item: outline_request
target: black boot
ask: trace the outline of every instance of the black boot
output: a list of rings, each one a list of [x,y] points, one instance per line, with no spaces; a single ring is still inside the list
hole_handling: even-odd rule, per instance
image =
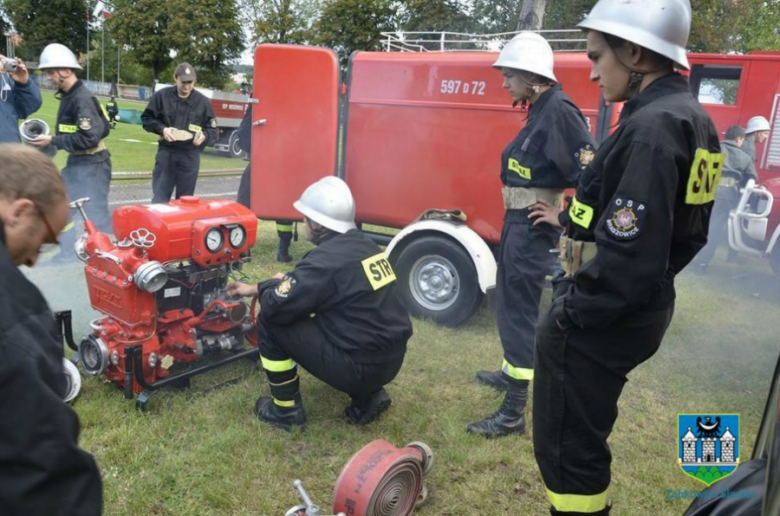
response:
[[[467,432],[484,436],[488,438],[499,437],[515,433],[519,434],[524,433],[526,425],[524,410],[527,402],[527,385],[521,386],[511,382],[501,406],[497,412],[479,422],[470,424],[467,428]]]
[[[289,249],[292,235],[280,236],[278,250],[276,258],[278,262],[283,263],[290,263],[293,259],[289,253]]]
[[[352,398],[352,402],[345,410],[345,415],[351,423],[361,426],[366,425],[378,419],[390,406],[392,401],[386,391],[383,388],[367,398]]]
[[[509,388],[509,382],[501,370],[497,371],[481,371],[477,372],[476,377],[477,382],[483,385],[491,387],[499,391],[507,391]]]
[[[289,432],[295,428],[299,428],[304,431],[306,427],[306,418],[303,406],[299,397],[292,407],[282,407],[276,404],[271,396],[262,396],[256,402],[254,412],[258,419]]]
[[[306,418],[299,390],[299,378],[297,374],[291,380],[277,384],[269,382],[272,396],[260,397],[256,402],[254,412],[259,419],[289,432],[294,428],[306,429]]]

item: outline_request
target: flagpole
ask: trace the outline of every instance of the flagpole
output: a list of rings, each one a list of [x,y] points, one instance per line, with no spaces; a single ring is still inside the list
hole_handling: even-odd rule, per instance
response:
[[[87,4],[87,43],[86,56],[87,64],[86,62],[87,68],[87,81],[89,81],[90,75],[89,50],[90,52],[90,29],[89,25],[90,23],[90,19],[89,4]]]
[[[101,82],[105,82],[104,72],[105,54],[105,17],[102,18],[101,25],[101,35],[102,39],[101,44],[101,50],[102,54],[101,61]]]

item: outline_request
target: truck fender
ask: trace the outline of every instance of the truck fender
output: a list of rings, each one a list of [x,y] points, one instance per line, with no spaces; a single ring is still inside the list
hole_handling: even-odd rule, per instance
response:
[[[466,225],[440,220],[423,220],[407,226],[395,236],[386,248],[386,253],[389,258],[395,249],[399,249],[407,242],[412,240],[411,236],[421,232],[432,233],[443,233],[458,242],[466,251],[471,258],[477,273],[480,290],[484,293],[495,287],[497,266],[494,256],[487,244],[479,235]]]

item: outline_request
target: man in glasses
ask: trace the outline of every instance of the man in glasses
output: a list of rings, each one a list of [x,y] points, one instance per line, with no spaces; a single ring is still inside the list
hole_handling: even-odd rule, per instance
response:
[[[175,86],[164,88],[154,93],[142,115],[142,122],[144,130],[160,135],[152,183],[153,203],[164,203],[169,201],[175,189],[177,199],[184,195],[190,195],[194,193],[200,166],[200,153],[205,146],[213,144],[217,138],[217,123],[209,100],[194,88],[197,77],[194,68],[188,63],[180,63],[174,73]]]
[[[0,419],[0,515],[100,514],[102,507],[102,487],[100,475],[93,457],[78,447],[79,422],[76,413],[62,401],[67,387],[62,364],[63,346],[56,333],[52,314],[41,292],[17,268],[23,265],[34,267],[43,246],[57,244],[57,236],[68,223],[70,210],[66,187],[55,165],[43,154],[34,149],[17,144],[1,144],[0,151],[3,161],[0,171],[0,410],[8,416]]]

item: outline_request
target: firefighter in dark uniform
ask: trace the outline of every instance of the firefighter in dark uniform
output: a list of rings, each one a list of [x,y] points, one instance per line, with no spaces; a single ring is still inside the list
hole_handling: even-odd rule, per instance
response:
[[[299,389],[298,365],[322,381],[351,396],[351,403],[345,410],[345,416],[354,424],[363,425],[375,420],[389,407],[392,401],[383,387],[395,378],[401,368],[412,329],[407,309],[403,305],[398,294],[396,277],[386,256],[376,244],[357,230],[354,222],[355,206],[350,190],[342,180],[332,176],[324,178],[308,187],[294,206],[305,218],[307,239],[318,246],[305,255],[291,272],[279,275],[255,286],[235,282],[228,287],[228,294],[247,296],[259,295],[258,337],[261,361],[270,385],[271,396],[258,398],[254,411],[259,419],[286,430],[307,425]]]
[[[742,151],[749,155],[751,159],[754,163],[757,162],[757,158],[756,143],[763,143],[768,138],[770,131],[770,125],[768,120],[762,116],[755,116],[748,120],[746,128],[746,137],[742,147]]]
[[[575,186],[581,169],[594,157],[594,143],[583,115],[561,88],[553,71],[553,52],[546,40],[536,33],[521,33],[506,45],[493,66],[503,72],[504,88],[508,89],[515,103],[530,103],[526,125],[502,153],[501,178],[506,209],[499,253],[497,280],[497,322],[503,350],[503,367],[497,371],[481,371],[476,374],[479,382],[507,392],[499,410],[483,420],[468,426],[467,432],[493,437],[525,432],[525,408],[529,383],[533,376],[535,330],[544,280],[556,261],[550,251],[557,245],[561,230],[549,224],[533,225],[528,208],[542,198],[555,206],[561,202],[564,189]]]
[[[106,110],[108,117],[111,129],[115,129],[117,118],[119,111],[118,106],[114,96],[111,96],[109,101],[106,104]]]
[[[111,163],[110,154],[103,140],[109,133],[108,121],[98,101],[83,82],[76,77],[76,70],[82,69],[75,56],[67,47],[57,43],[46,46],[40,57],[39,69],[45,71],[46,76],[57,88],[60,101],[56,125],[56,136],[42,135],[28,143],[41,147],[53,146],[68,152],[67,164],[62,172],[71,199],[90,198],[85,206],[86,215],[95,223],[98,230],[109,234],[113,232],[108,200],[111,177]],[[70,222],[60,237],[60,253],[48,263],[69,263],[78,260],[73,248],[78,235],[83,232],[83,224],[73,208]]]
[[[241,149],[246,152],[250,160],[250,164],[248,164],[241,176],[237,194],[237,202],[251,209],[250,203],[251,185],[251,138],[252,116],[252,104],[249,104],[238,130],[238,144]],[[279,242],[276,259],[281,263],[290,263],[293,259],[289,252],[289,248],[293,238],[293,221],[281,220],[276,220],[276,226]]]
[[[709,264],[712,259],[719,244],[723,242],[728,242],[728,224],[729,214],[732,210],[736,209],[740,199],[740,189],[745,187],[746,183],[750,180],[758,181],[758,177],[753,161],[750,156],[740,149],[745,141],[745,129],[739,126],[732,126],[726,132],[725,139],[721,144],[721,149],[725,156],[721,177],[716,193],[716,200],[711,218],[707,244],[697,256],[697,266],[694,272],[705,273]],[[739,261],[736,251],[729,247],[728,256],[728,261],[735,262]]]
[[[174,74],[175,86],[164,88],[154,93],[141,117],[143,127],[146,131],[160,135],[152,182],[153,194],[153,203],[169,202],[175,188],[177,200],[181,196],[194,194],[200,166],[200,153],[205,146],[213,145],[217,138],[217,123],[209,99],[194,89],[196,74],[194,69],[189,63],[183,63],[177,66]]]
[[[623,0],[600,0],[579,26],[587,31],[588,56],[592,63],[591,81],[598,82],[608,102],[626,101],[617,129],[600,147],[593,162],[583,172],[568,214],[539,202],[533,209],[535,219],[549,223],[562,222],[568,230],[561,247],[568,275],[558,287],[552,305],[538,324],[533,407],[533,437],[535,454],[552,508],[551,514],[608,514],[611,454],[607,441],[617,417],[617,403],[629,372],[656,352],[672,317],[675,297],[674,279],[706,243],[708,225],[723,160],[714,124],[691,93],[687,78],[674,72],[675,67],[689,69],[685,49],[690,29],[691,11],[689,0],[655,0],[651,2],[627,2]]]

